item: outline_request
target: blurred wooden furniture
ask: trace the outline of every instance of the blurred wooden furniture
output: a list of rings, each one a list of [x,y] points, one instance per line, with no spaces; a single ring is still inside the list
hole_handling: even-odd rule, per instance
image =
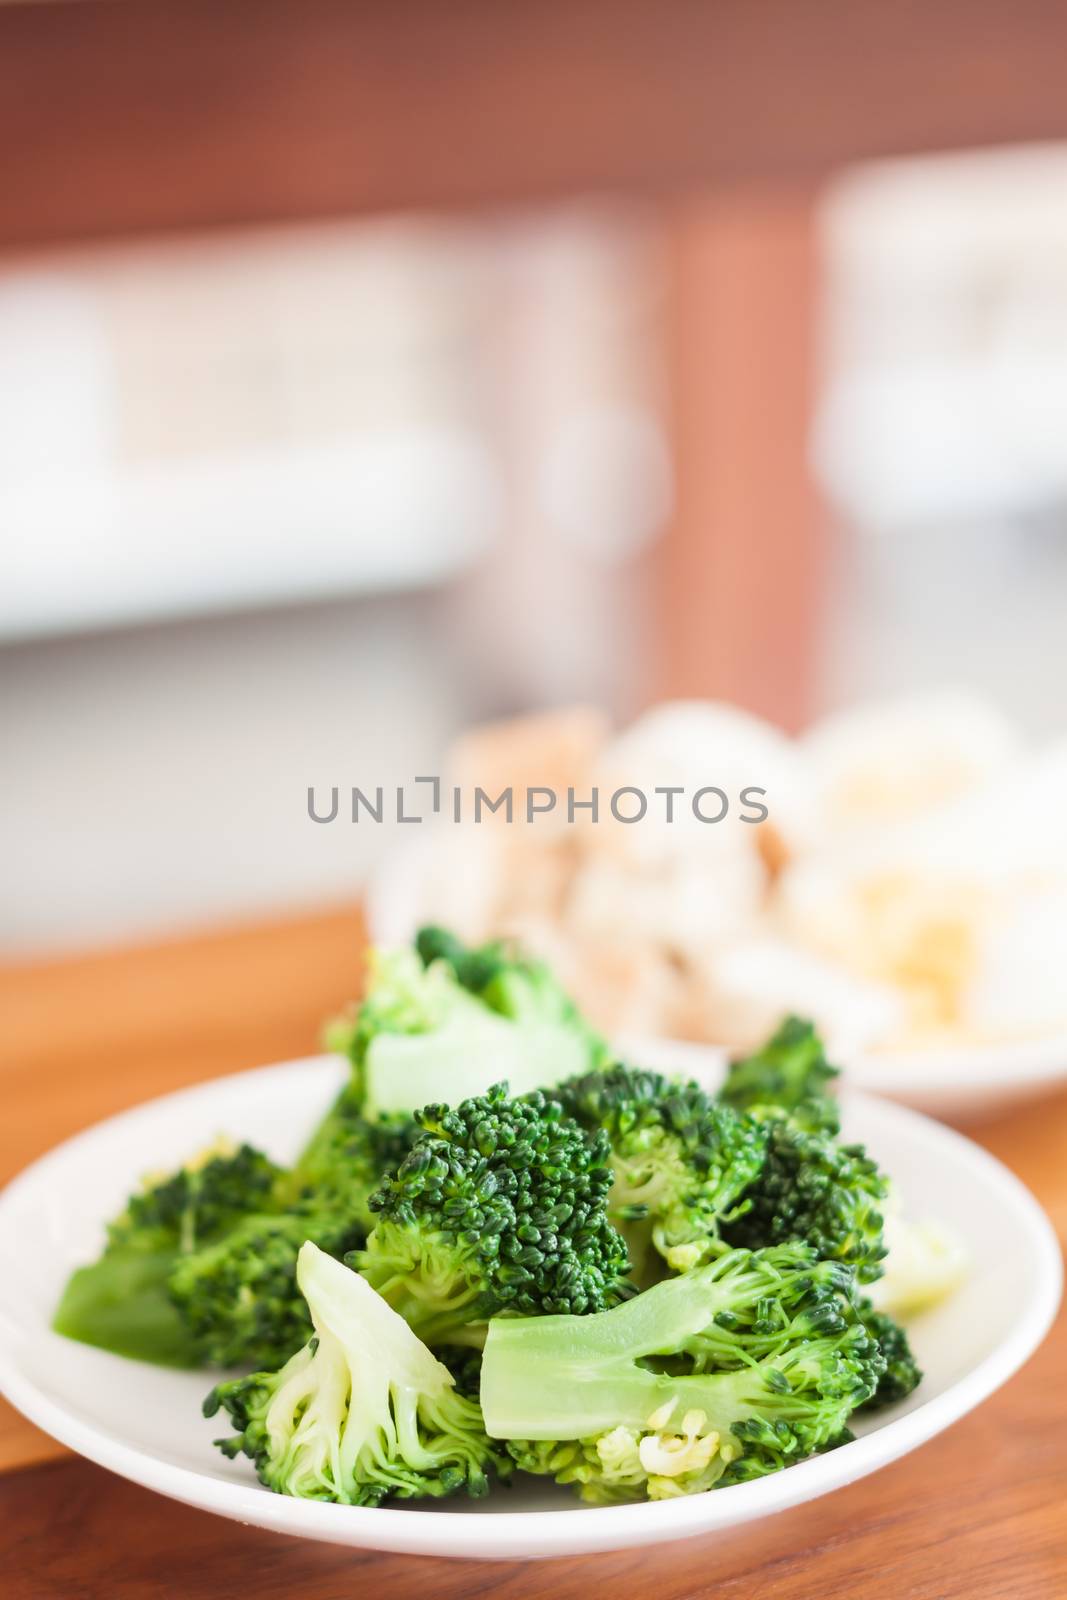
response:
[[[0,1570],[10,1600],[159,1600],[245,1600],[252,1569],[257,1600],[332,1600],[342,1593],[398,1600],[413,1593],[456,1600],[482,1589],[524,1599],[580,1600],[591,1591],[682,1600],[704,1594],[779,1600],[810,1600],[810,1595],[861,1595],[867,1600],[1048,1600],[1067,1591],[1067,1529],[1062,1506],[1067,1397],[1067,1318],[1063,1318],[1029,1366],[993,1400],[914,1456],[844,1491],[734,1535],[542,1566],[420,1561],[334,1549],[245,1528],[174,1504],[68,1455],[0,1401]],[[354,993],[360,966],[361,932],[357,914],[339,912],[317,918],[0,973],[0,1181],[84,1124],[155,1094],[207,1077],[314,1049],[320,1019]],[[1030,1184],[1067,1240],[1067,1096],[1015,1111],[977,1135]]]
[[[388,6],[321,0],[55,0],[50,4],[0,7],[0,245],[409,208],[519,203],[594,191],[663,193],[820,177],[848,160],[1062,136],[1067,132],[1062,66],[1067,14],[1055,0],[898,0],[671,0],[529,0],[505,7],[488,0],[393,0]]]
[[[505,7],[488,0],[395,0],[385,7],[342,0],[54,0],[54,4],[0,4],[0,250],[161,231],[289,221],[366,212],[524,204],[589,193],[639,197],[663,217],[674,289],[665,330],[674,402],[677,511],[653,573],[659,658],[647,694],[722,694],[797,727],[811,710],[825,530],[805,461],[816,303],[812,187],[847,161],[1064,136],[1067,126],[1062,67],[1067,11],[1054,0],[908,0],[892,6],[874,0],[527,0]]]

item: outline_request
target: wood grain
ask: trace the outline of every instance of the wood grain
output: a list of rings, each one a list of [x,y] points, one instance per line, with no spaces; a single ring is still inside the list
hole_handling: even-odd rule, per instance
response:
[[[806,0],[529,0],[505,6],[494,0],[396,0],[376,5],[328,0],[58,0],[50,5],[0,5],[0,245],[31,245],[59,239],[411,208],[518,202],[597,190],[655,191],[815,174],[864,157],[1063,137],[1067,130],[1063,74],[1067,11],[1058,0]]]
[[[1067,1518],[1062,1507],[1067,1460],[1067,1324],[1062,1315],[1051,1337],[1024,1371],[980,1410],[910,1458],[844,1491],[736,1534],[581,1560],[511,1564],[420,1561],[338,1550],[248,1529],[174,1504],[70,1457],[39,1463],[57,1448],[8,1409],[0,1413],[0,1459],[11,1469],[0,1478],[0,1583],[14,1600],[246,1600],[251,1582],[258,1600],[332,1600],[365,1593],[379,1600],[441,1600],[491,1593],[507,1600],[583,1600],[591,1592],[681,1600],[712,1594],[719,1600],[983,1600],[1056,1600],[1067,1591]],[[301,921],[0,973],[0,1087],[7,1116],[0,1128],[0,1163],[5,1176],[77,1126],[168,1088],[314,1048],[320,1017],[357,990],[362,931],[355,912],[339,912]],[[1067,1239],[1067,1095],[1021,1107],[971,1131],[1029,1182]]]

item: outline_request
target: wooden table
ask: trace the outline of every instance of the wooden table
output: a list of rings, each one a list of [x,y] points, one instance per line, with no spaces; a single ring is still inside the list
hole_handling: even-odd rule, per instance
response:
[[[771,1600],[1055,1600],[1067,1592],[1067,1321],[1062,1315],[1048,1341],[1024,1372],[980,1410],[912,1457],[850,1488],[732,1536],[697,1539],[669,1547],[543,1564],[479,1564],[364,1555],[249,1529],[164,1500],[67,1454],[6,1407],[0,1412],[0,1592],[14,1600],[249,1600],[333,1600],[353,1595],[392,1600],[496,1594],[515,1600],[602,1595]],[[138,1100],[203,1078],[313,1049],[320,1018],[355,991],[363,939],[357,914],[337,912],[313,919],[1,973],[0,1178],[5,1180],[61,1137]],[[1050,1212],[1062,1241],[1067,1235],[1067,1095],[1012,1112],[976,1135],[1027,1181]]]

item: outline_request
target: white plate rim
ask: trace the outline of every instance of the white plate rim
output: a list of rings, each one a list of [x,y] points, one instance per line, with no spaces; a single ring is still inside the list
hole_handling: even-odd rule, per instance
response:
[[[1039,1286],[1025,1313],[998,1346],[964,1376],[914,1410],[839,1448],[763,1479],[688,1498],[614,1506],[475,1514],[435,1508],[432,1513],[399,1507],[365,1508],[289,1499],[256,1485],[229,1482],[165,1461],[108,1434],[51,1399],[19,1370],[0,1321],[0,1393],[32,1422],[83,1457],[127,1479],[189,1505],[281,1533],[395,1553],[487,1559],[546,1557],[602,1551],[699,1536],[782,1511],[865,1477],[928,1441],[976,1407],[1018,1371],[1045,1338],[1061,1300],[1063,1268],[1060,1246],[1049,1219],[1024,1184],[1003,1163],[962,1134],[908,1107],[849,1089],[847,1097],[923,1140],[953,1145],[957,1157],[997,1190],[1001,1201],[1014,1212],[1037,1256]],[[17,1175],[0,1194],[0,1210],[18,1199],[20,1191],[101,1130],[158,1112],[216,1086],[254,1085],[269,1075],[330,1060],[318,1055],[225,1075],[138,1104],[97,1123],[58,1144]]]

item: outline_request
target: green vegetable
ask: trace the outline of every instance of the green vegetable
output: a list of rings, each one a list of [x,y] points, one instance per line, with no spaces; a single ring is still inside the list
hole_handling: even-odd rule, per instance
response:
[[[493,1083],[507,1078],[516,1094],[549,1085],[607,1059],[606,1046],[588,1027],[547,969],[508,954],[503,946],[493,945],[470,951],[440,929],[423,929],[416,950],[372,953],[366,996],[358,1008],[329,1027],[326,1040],[353,1063],[352,1095],[363,1115],[375,1120],[389,1113],[406,1113],[446,1095],[451,1104],[485,1091]]]
[[[482,1360],[481,1404],[489,1436],[506,1441],[520,1468],[577,1485],[583,1498],[594,1503],[675,1496],[757,1477],[843,1441],[852,1412],[872,1397],[886,1363],[851,1303],[851,1274],[838,1263],[818,1263],[810,1250],[799,1247],[783,1251],[737,1252],[653,1287],[624,1305],[587,1317],[496,1318],[490,1323]]]
[[[364,1250],[349,1259],[429,1344],[478,1342],[486,1320],[504,1310],[524,1314],[552,1311],[590,1312],[611,1304],[626,1291],[627,1256],[624,1243],[607,1219],[606,1201],[612,1178],[604,1134],[589,1136],[563,1113],[560,1104],[537,1091],[521,1099],[508,1099],[507,1085],[497,1084],[484,1096],[467,1099],[454,1108],[431,1105],[415,1117],[422,1131],[398,1169],[371,1197],[370,1205],[378,1220]]]
[[[879,1408],[899,1401],[907,1397],[921,1382],[922,1374],[912,1350],[905,1329],[886,1313],[874,1309],[870,1301],[865,1299],[858,1302],[859,1315],[870,1336],[876,1341],[886,1364],[875,1393],[867,1403],[869,1409]]]
[[[573,1032],[583,1045],[590,1065],[607,1065],[612,1058],[607,1045],[586,1023],[572,999],[564,991],[548,967],[521,955],[502,940],[472,948],[464,945],[451,933],[437,926],[423,926],[415,937],[417,954],[427,968],[440,961],[450,966],[459,983],[495,1013],[522,1024],[557,1025]]]
[[[448,1371],[364,1280],[307,1242],[299,1253],[297,1275],[315,1330],[313,1338],[277,1372],[263,1372],[215,1387],[203,1404],[206,1417],[225,1409],[238,1432],[234,1437],[217,1441],[226,1456],[248,1455],[262,1482],[273,1490],[299,1497],[374,1506],[390,1495],[402,1498],[439,1497],[464,1488],[473,1496],[485,1495],[496,1455],[486,1436],[477,1402],[458,1394]]]
[[[710,1099],[696,1083],[672,1083],[657,1072],[617,1065],[603,1072],[592,1072],[566,1082],[556,1090],[566,1110],[587,1130],[602,1132],[610,1143],[614,1181],[609,1203],[610,1216],[627,1240],[635,1270],[644,1280],[656,1272],[650,1248],[673,1270],[685,1271],[727,1248],[720,1236],[722,1226],[745,1209],[744,1193],[762,1170],[769,1131],[760,1123]]]
[[[195,1366],[205,1357],[201,1344],[170,1295],[171,1276],[181,1260],[222,1237],[240,1215],[243,1206],[269,1205],[279,1170],[262,1154],[247,1144],[231,1149],[220,1143],[175,1172],[145,1184],[109,1228],[107,1247],[98,1261],[76,1270],[68,1281],[53,1320],[54,1330],[70,1338],[132,1358],[174,1366]]]
[[[278,1212],[246,1215],[209,1245],[177,1260],[168,1282],[169,1293],[193,1339],[201,1362],[218,1366],[279,1364],[307,1339],[310,1329],[306,1303],[296,1284],[297,1254],[306,1239],[337,1258],[362,1245],[374,1221],[367,1200],[384,1175],[400,1161],[419,1130],[410,1118],[397,1117],[370,1124],[356,1109],[350,1086],[345,1088],[290,1171],[278,1177],[272,1193]]]
[[[789,1113],[795,1122],[811,1130],[836,1135],[840,1125],[836,1099],[826,1086],[840,1074],[827,1060],[821,1041],[812,1023],[796,1017],[789,1017],[757,1052],[731,1066],[719,1098],[742,1112],[757,1108],[776,1107]]]
[[[723,1236],[733,1245],[756,1249],[793,1240],[805,1241],[822,1257],[836,1259],[854,1267],[860,1284],[879,1278],[885,1251],[882,1207],[889,1187],[885,1178],[861,1145],[841,1144],[823,1132],[812,1132],[783,1113],[770,1109],[762,1114],[769,1136],[766,1157],[759,1175],[745,1193],[745,1211],[724,1225]]]
[[[241,1219],[221,1240],[175,1262],[166,1287],[202,1363],[222,1367],[251,1363],[262,1366],[281,1363],[308,1338],[310,1330],[305,1301],[296,1284],[298,1252],[307,1239],[337,1258],[363,1241],[365,1230],[352,1212],[296,1212],[280,1215],[255,1215]]]
[[[200,1361],[195,1342],[170,1297],[168,1286],[177,1255],[170,1245],[155,1248],[112,1248],[94,1263],[75,1270],[68,1280],[52,1322],[53,1330],[69,1338],[130,1358],[173,1367],[193,1367]]]
[[[172,1173],[145,1182],[141,1190],[131,1197],[124,1212],[109,1226],[109,1245],[135,1245],[148,1234],[173,1240],[176,1249],[185,1252],[195,1249],[199,1242],[218,1236],[241,1215],[263,1203],[271,1194],[281,1170],[262,1153],[246,1143],[234,1148],[222,1139]]]

